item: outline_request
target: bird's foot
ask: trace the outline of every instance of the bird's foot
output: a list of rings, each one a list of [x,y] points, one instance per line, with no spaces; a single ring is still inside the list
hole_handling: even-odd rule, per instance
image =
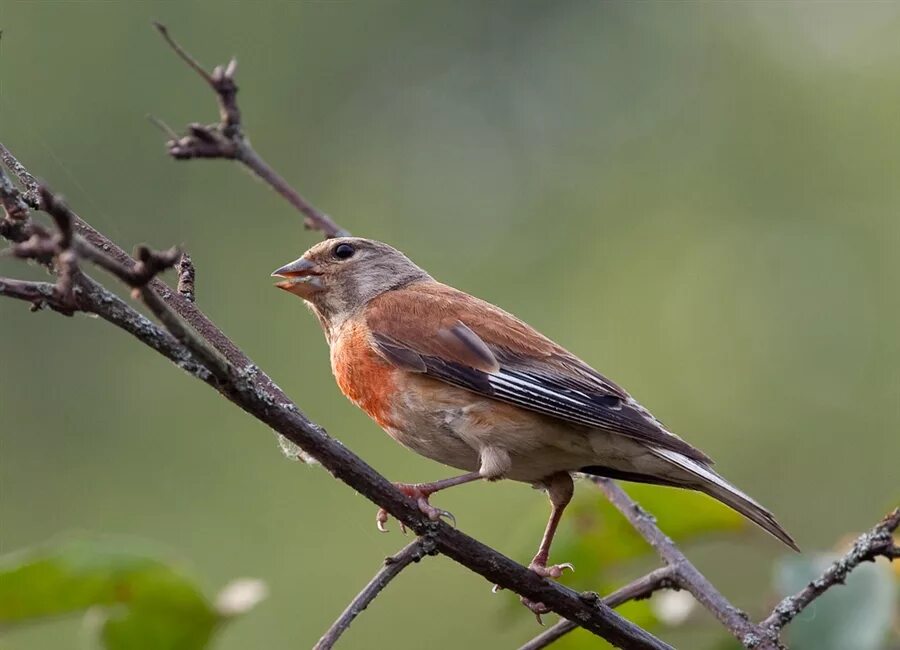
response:
[[[573,571],[575,570],[573,564],[569,563],[565,563],[547,566],[547,565],[536,560],[533,560],[527,568],[542,577],[546,577],[554,579],[560,578],[566,569]]]
[[[424,514],[432,521],[437,521],[442,518],[447,518],[455,527],[456,523],[455,517],[449,512],[435,507],[430,504],[429,498],[435,490],[430,488],[432,484],[414,484],[394,483],[396,488],[415,501],[420,511]],[[377,527],[380,532],[387,532],[386,524],[390,514],[383,508],[378,510],[376,517],[376,523]],[[406,529],[402,522],[400,522],[401,531],[405,534]]]
[[[564,571],[568,569],[574,572],[574,566],[570,563],[565,563],[547,566],[545,560],[543,563],[538,557],[529,564],[528,569],[542,577],[554,579],[561,577]],[[531,611],[534,613],[538,623],[544,625],[541,616],[552,611],[543,603],[532,601],[524,597],[520,597],[520,602]],[[503,588],[495,584],[492,590],[495,594]]]
[[[533,560],[527,568],[540,576],[555,579],[560,578],[566,569],[570,570],[574,572],[574,565],[570,563],[565,563],[548,566],[538,560]],[[492,588],[492,593],[497,593],[504,588],[498,584],[494,584]]]
[[[542,618],[542,616],[551,612],[550,608],[543,604],[543,603],[532,601],[522,596],[519,601],[534,614],[539,625],[544,625]]]

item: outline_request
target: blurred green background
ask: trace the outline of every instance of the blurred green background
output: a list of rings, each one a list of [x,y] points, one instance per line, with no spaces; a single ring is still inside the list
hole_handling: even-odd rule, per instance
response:
[[[513,311],[625,386],[673,429],[717,459],[719,471],[772,509],[805,550],[826,549],[849,533],[869,528],[900,496],[896,462],[900,455],[900,291],[900,182],[900,3],[865,4],[510,2],[0,2],[0,139],[90,222],[122,245],[184,243],[198,267],[198,303],[315,420],[393,480],[421,481],[451,473],[399,447],[340,395],[330,376],[327,350],[317,324],[299,300],[271,288],[270,272],[317,241],[285,202],[234,164],[219,161],[173,162],[144,114],[151,113],[175,126],[216,119],[211,93],[164,45],[149,23],[160,19],[208,68],[237,54],[244,123],[257,150],[305,195],[355,234],[388,240],[442,280]],[[220,636],[220,649],[310,647],[384,558],[405,543],[395,523],[387,536],[375,531],[373,505],[317,469],[286,461],[268,430],[119,331],[95,319],[30,313],[22,304],[0,300],[0,552],[12,551],[70,531],[113,533],[157,542],[182,559],[211,595],[236,576],[265,580],[270,598]],[[539,631],[511,594],[491,595],[489,584],[441,557],[407,570],[349,630],[344,648],[514,647]],[[547,501],[524,485],[463,486],[436,501],[454,513],[462,530],[526,562],[543,528]],[[739,535],[712,535],[686,548],[690,557],[738,605],[759,616],[773,602],[772,567],[784,551],[764,534],[748,528]],[[15,630],[0,640],[4,650],[86,647],[84,625],[76,618]],[[681,647],[712,647],[722,639],[716,625],[701,613],[686,626],[657,632]],[[649,555],[601,575],[585,574],[579,586],[614,585],[654,564]],[[40,271],[0,258],[0,276],[44,278]],[[671,500],[686,511],[705,500]],[[582,507],[598,498],[585,484]],[[577,539],[575,517],[564,534]],[[570,645],[596,646],[586,635]]]

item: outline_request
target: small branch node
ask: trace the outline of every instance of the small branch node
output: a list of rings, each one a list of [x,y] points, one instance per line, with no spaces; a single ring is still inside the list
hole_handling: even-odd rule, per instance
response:
[[[195,302],[195,278],[196,272],[191,257],[187,252],[183,252],[176,265],[176,270],[178,275],[177,292],[191,302]]]
[[[173,247],[163,251],[156,251],[142,244],[135,247],[135,257],[137,261],[132,270],[123,279],[131,286],[135,288],[143,287],[159,274],[175,266],[182,255],[178,247]]]

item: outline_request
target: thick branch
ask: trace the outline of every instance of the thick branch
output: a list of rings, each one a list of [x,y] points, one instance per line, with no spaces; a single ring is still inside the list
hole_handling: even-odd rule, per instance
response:
[[[220,385],[228,389],[237,381],[237,372],[231,364],[191,329],[182,322],[174,311],[148,286],[140,286],[135,289],[135,294],[139,296],[171,335],[187,348],[193,356],[206,368],[211,372]]]
[[[202,364],[182,345],[164,329],[160,328],[117,296],[86,275],[82,274],[74,291],[78,307],[84,311],[96,314],[108,322],[124,330],[171,361],[177,366],[192,376],[218,389],[218,384],[212,373]]]
[[[392,556],[385,558],[383,566],[373,578],[353,600],[329,629],[314,646],[314,650],[328,650],[333,647],[340,637],[349,627],[353,621],[380,593],[383,589],[409,565],[419,561],[429,553],[429,544],[422,538],[418,538]]]
[[[664,566],[648,573],[603,598],[602,602],[613,609],[627,602],[649,598],[654,592],[664,589],[679,589],[677,577],[673,568],[669,566]],[[568,620],[562,619],[552,627],[519,648],[519,650],[540,650],[548,646],[578,627],[575,623]]]

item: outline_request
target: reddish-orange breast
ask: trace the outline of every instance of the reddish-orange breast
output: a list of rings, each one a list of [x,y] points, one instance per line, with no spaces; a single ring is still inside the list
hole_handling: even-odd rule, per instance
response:
[[[363,410],[382,427],[395,427],[392,412],[392,398],[396,389],[394,373],[398,372],[372,349],[365,326],[359,324],[349,324],[343,330],[332,346],[331,360],[333,373],[343,394]]]

